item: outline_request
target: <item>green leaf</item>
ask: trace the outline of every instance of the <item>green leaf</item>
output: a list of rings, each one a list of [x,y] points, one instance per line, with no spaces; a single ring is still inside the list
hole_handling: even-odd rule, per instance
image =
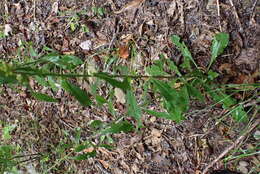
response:
[[[93,144],[89,142],[85,142],[82,144],[80,144],[75,147],[74,151],[76,152],[80,152],[87,148],[93,147]]]
[[[84,153],[86,154],[81,154],[72,158],[72,159],[77,160],[84,160],[88,159],[92,157],[95,157],[96,155],[96,151],[92,151],[94,152]]]
[[[186,85],[184,85],[180,90],[178,93],[177,106],[180,108],[181,112],[186,112],[188,110],[189,106],[189,95]]]
[[[209,70],[208,73],[208,79],[213,80],[220,75],[218,73],[211,70]]]
[[[83,90],[71,83],[65,80],[63,80],[61,84],[62,88],[63,88],[73,96],[79,101],[81,105],[86,106],[90,106],[92,103],[90,99],[88,94]]]
[[[59,55],[55,53],[51,53],[47,55],[41,58],[43,59],[41,60],[45,61],[50,62],[63,69],[69,70],[75,68],[77,66],[82,64],[83,63],[82,60],[75,56],[71,55]]]
[[[10,133],[15,129],[16,125],[8,125],[3,128],[2,138],[5,140],[7,140],[11,139],[11,137]]]
[[[101,106],[106,103],[108,103],[106,99],[103,97],[99,95],[96,95],[95,97],[98,105]]]
[[[33,57],[37,57],[38,55],[38,54],[35,50],[31,44],[29,47],[30,56]]]
[[[0,72],[0,85],[3,84],[13,83],[17,83],[18,82],[15,75],[8,75],[5,73],[1,71]]]
[[[169,115],[170,115],[171,120],[173,120],[179,123],[180,121],[184,119],[182,112],[186,111],[188,109],[189,105],[189,98],[188,93],[186,87],[182,88],[179,92],[177,90],[170,87],[169,84],[163,82],[158,80],[153,80],[153,82],[159,90],[162,96],[165,98],[164,105],[167,110]]]
[[[36,75],[35,77],[34,75],[35,80],[41,85],[47,87],[49,86],[49,84],[46,80],[45,77],[40,76]]]
[[[114,79],[114,77],[112,77],[108,74],[107,73],[99,72],[100,73],[95,73],[94,76],[104,80],[113,86],[121,89],[124,90],[130,89],[130,85],[127,79],[125,77],[124,81],[119,81]]]
[[[98,120],[93,120],[92,122],[91,120],[90,126],[91,128],[98,129],[102,127],[104,123],[102,121]]]
[[[171,116],[173,115],[168,114],[170,113],[164,112],[159,112],[151,110],[145,109],[143,109],[145,112],[151,115],[155,116],[159,118],[164,118],[170,120],[174,120],[172,121],[176,120]]]
[[[162,96],[168,101],[170,101],[174,100],[174,99],[177,95],[176,90],[172,88],[171,87],[170,85],[165,82],[164,82],[157,80],[152,80],[152,81],[159,90]]]
[[[180,78],[182,75],[179,70],[178,68],[172,60],[168,59],[166,59],[167,63],[168,64],[170,69],[176,73]]]
[[[240,122],[247,122],[248,120],[248,116],[246,112],[245,113],[244,109],[242,105],[237,106],[233,111],[232,109],[231,114],[235,121]]]
[[[56,102],[60,101],[56,99],[45,94],[36,92],[32,92],[31,95],[36,99],[41,100],[39,101],[52,102]]]
[[[184,63],[183,61],[182,67],[186,69],[191,71],[190,61],[192,61],[192,62],[198,70],[198,67],[194,60],[193,59],[192,55],[191,54],[191,53],[188,48],[184,42],[180,42],[180,37],[176,35],[173,35],[171,38],[172,41],[177,47],[182,54],[184,58]]]
[[[194,97],[201,101],[204,101],[205,99],[201,92],[197,88],[192,86],[192,85],[187,84],[187,86],[186,84],[189,95]]]
[[[231,95],[228,95],[223,92],[222,91],[218,89],[219,90],[210,90],[208,87],[208,90],[206,86],[207,91],[216,103],[218,103],[222,104],[224,109],[229,109],[229,108],[237,103],[236,100],[231,97]]]
[[[149,74],[153,76],[166,75],[170,75],[162,70],[164,69],[162,69],[158,66],[157,65],[153,65],[151,66],[146,68],[146,70],[148,73]]]
[[[210,68],[212,64],[216,59],[219,55],[223,53],[225,48],[226,48],[229,42],[229,35],[226,33],[221,32],[221,33],[216,34],[212,42],[211,49],[211,58],[209,66],[208,64],[208,69]]]
[[[179,123],[183,120],[185,119],[180,111],[181,110],[175,110],[169,113],[165,112],[159,112],[151,110],[145,109],[143,109],[145,112],[156,117],[161,118],[162,118],[174,121],[177,123]]]
[[[113,134],[123,132],[127,133],[132,131],[134,130],[134,126],[132,124],[127,121],[122,121],[118,123],[113,123],[110,127],[105,129],[101,131],[101,134]]]
[[[133,117],[137,122],[138,128],[141,128],[142,127],[142,123],[141,116],[142,115],[141,110],[137,103],[136,98],[133,93],[132,90],[127,90],[126,98],[128,107],[128,115]]]

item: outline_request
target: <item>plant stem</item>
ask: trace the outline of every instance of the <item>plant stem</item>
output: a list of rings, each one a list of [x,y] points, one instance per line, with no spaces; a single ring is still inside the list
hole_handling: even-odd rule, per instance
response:
[[[92,74],[81,74],[65,73],[66,74],[60,73],[46,73],[30,72],[18,71],[20,70],[16,71],[14,71],[14,73],[19,74],[26,75],[30,75],[47,76],[65,77],[71,77],[69,78],[78,77],[98,77],[98,73]],[[146,75],[121,75],[107,74],[109,77],[114,78],[130,78],[134,79],[147,78],[162,78],[167,79],[176,78],[176,76],[174,75],[165,76],[161,75],[152,76]]]

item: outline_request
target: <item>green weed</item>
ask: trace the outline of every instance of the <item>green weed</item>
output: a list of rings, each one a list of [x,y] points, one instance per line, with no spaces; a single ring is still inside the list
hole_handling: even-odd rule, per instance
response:
[[[160,60],[156,61],[145,70],[148,75],[131,75],[130,73],[118,74],[110,74],[106,72],[85,73],[74,73],[78,67],[83,65],[82,60],[76,56],[68,55],[62,55],[54,50],[46,47],[43,49],[43,53],[39,53],[29,44],[23,48],[27,50],[31,60],[26,59],[24,63],[8,63],[0,60],[0,85],[4,84],[19,85],[26,86],[34,98],[46,102],[60,102],[54,97],[34,91],[31,87],[29,82],[32,78],[40,85],[56,91],[61,88],[71,95],[84,107],[96,107],[107,106],[111,114],[116,116],[114,121],[110,123],[104,123],[98,120],[93,120],[89,125],[93,131],[93,136],[99,136],[101,141],[114,142],[110,135],[122,132],[130,132],[143,127],[142,120],[142,116],[144,112],[148,114],[174,121],[178,123],[185,119],[185,113],[190,109],[190,100],[197,100],[201,102],[205,102],[206,98],[210,98],[217,104],[221,104],[224,109],[228,110],[228,114],[232,116],[237,122],[248,122],[248,113],[244,108],[242,103],[234,98],[233,93],[228,90],[233,86],[220,86],[215,81],[219,74],[209,69],[219,55],[221,55],[228,44],[229,40],[227,33],[218,33],[213,40],[211,51],[212,55],[211,60],[206,71],[200,69],[194,60],[191,53],[185,43],[177,36],[172,36],[172,41],[182,54],[184,59],[180,69],[175,63],[161,55]],[[69,145],[75,150],[68,152],[46,171],[50,171],[63,161],[68,159],[79,160],[83,160],[95,156],[97,147],[102,146],[108,147],[108,145],[97,145],[89,141],[80,141],[79,134],[74,142]],[[117,117],[113,104],[113,93],[109,93],[109,97],[101,96],[97,91],[99,90],[98,86],[99,80],[109,84],[111,88],[120,88],[125,94],[127,110],[127,114],[122,116]],[[147,108],[148,104],[155,101],[149,101],[148,96],[143,96],[146,100],[145,104],[140,105],[134,91],[133,84],[133,80],[147,78],[143,88],[153,92],[156,100],[160,103],[164,110],[160,112]],[[87,92],[78,85],[70,80],[73,78],[90,78],[90,77],[98,79],[91,87],[91,91]],[[108,70],[117,59],[116,57],[108,57],[104,69]],[[126,117],[131,117],[135,120],[136,124],[130,122],[125,120]],[[94,11],[99,15],[104,15],[103,11],[95,8]],[[260,84],[251,84],[251,90],[256,89]],[[93,150],[88,152],[81,152],[85,149],[93,148]],[[129,72],[123,66],[123,72]],[[71,21],[79,20],[76,17]],[[75,26],[70,28],[75,31]]]

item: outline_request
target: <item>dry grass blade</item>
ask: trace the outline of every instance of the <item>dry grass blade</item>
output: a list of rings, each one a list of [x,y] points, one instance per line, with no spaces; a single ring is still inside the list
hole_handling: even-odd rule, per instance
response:
[[[131,1],[124,6],[121,10],[113,12],[116,14],[119,14],[127,10],[139,7],[145,0],[133,0]]]
[[[253,124],[239,137],[237,139],[233,144],[233,145],[230,146],[226,149],[216,158],[203,170],[202,174],[206,174],[210,168],[222,158],[227,154],[234,148],[243,141],[248,134],[260,124],[260,119],[256,119],[258,120],[255,120],[254,124]]]

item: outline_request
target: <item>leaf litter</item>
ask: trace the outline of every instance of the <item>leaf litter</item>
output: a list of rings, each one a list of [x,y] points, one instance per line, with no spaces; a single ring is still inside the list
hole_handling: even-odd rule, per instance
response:
[[[241,84],[255,82],[259,82],[259,39],[257,39],[259,28],[259,16],[253,11],[248,13],[252,7],[244,2],[233,1],[241,20],[243,33],[234,18],[233,8],[228,1],[222,1],[220,5],[221,13],[219,18],[216,13],[218,7],[214,0],[208,2],[200,0],[189,1],[145,0],[121,0],[107,1],[101,0],[99,1],[30,1],[4,2],[4,6],[0,10],[1,32],[5,33],[5,38],[0,38],[0,54],[3,59],[17,55],[21,41],[34,42],[36,50],[41,50],[45,45],[60,52],[79,56],[84,61],[90,59],[99,62],[99,69],[111,72],[113,68],[105,67],[107,57],[111,54],[118,54],[122,59],[116,64],[130,66],[131,60],[127,59],[133,54],[128,46],[129,40],[135,44],[138,54],[138,60],[132,68],[141,74],[145,74],[144,68],[164,53],[179,66],[182,62],[182,58],[177,50],[168,40],[172,34],[179,35],[191,50],[192,55],[199,66],[207,67],[210,62],[209,48],[214,35],[219,32],[219,25],[221,25],[223,32],[234,33],[227,51],[217,59],[212,68],[224,77],[220,80]],[[164,173],[198,173],[228,145],[235,139],[235,135],[242,129],[239,125],[234,125],[233,120],[227,119],[224,125],[226,132],[222,134],[219,125],[215,125],[215,118],[225,112],[217,107],[210,108],[195,102],[190,110],[195,112],[187,116],[187,120],[180,124],[175,124],[169,121],[145,115],[143,122],[146,128],[140,133],[118,134],[113,136],[118,147],[112,150],[98,150],[98,157],[73,164],[78,173]],[[100,119],[105,122],[111,121],[111,112],[102,108],[93,108],[81,107],[67,94],[60,90],[56,93],[48,91],[49,96],[56,96],[61,103],[44,103],[34,100],[23,87],[18,94],[6,87],[1,90],[1,101],[0,116],[1,122],[17,123],[17,127],[12,136],[12,140],[23,147],[28,152],[34,153],[41,152],[51,152],[53,157],[48,163],[54,164],[57,157],[50,147],[56,147],[64,140],[65,132],[72,136],[74,128],[79,127],[83,129],[82,137],[92,136],[87,124],[92,120]],[[115,90],[116,101],[124,105],[124,93],[116,87]],[[81,14],[75,24],[75,30],[71,31],[68,24],[75,13]],[[101,50],[109,45],[113,48],[118,48],[119,52],[105,51],[95,56],[93,50]],[[226,164],[219,162],[214,169],[220,169],[226,165],[232,169],[236,168],[236,163],[232,161]],[[69,165],[60,164],[53,173],[62,173],[69,170]],[[108,97],[109,89],[102,83],[102,94]],[[40,161],[34,161],[35,171],[41,171]],[[105,8],[104,16],[97,14],[95,8]],[[41,93],[44,89],[35,84],[31,86]],[[70,90],[76,88],[70,83],[66,83]],[[248,139],[247,143],[255,144],[255,140]],[[82,30],[84,24],[88,27],[89,31]],[[85,152],[91,152],[94,148],[88,148]],[[124,109],[119,109],[115,111],[124,113]],[[231,133],[231,127],[234,127],[235,133]],[[97,161],[103,168],[97,167]],[[124,43],[124,36],[129,36]],[[83,96],[89,96],[82,91]],[[134,14],[127,13],[133,10]],[[76,96],[81,98],[80,93]],[[97,83],[93,79],[92,83]],[[242,147],[247,147],[244,143]]]

